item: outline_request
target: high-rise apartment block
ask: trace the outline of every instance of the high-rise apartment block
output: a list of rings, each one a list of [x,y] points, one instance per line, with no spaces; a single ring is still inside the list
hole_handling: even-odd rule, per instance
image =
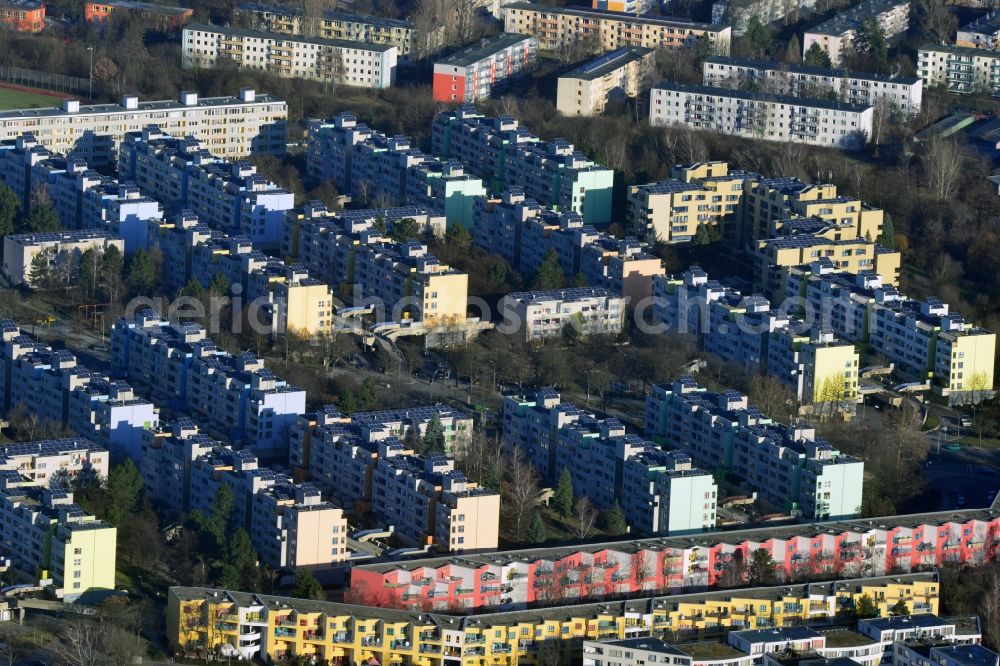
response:
[[[321,179],[331,179],[341,191],[350,192],[354,200],[384,206],[412,205],[433,208],[444,213],[449,225],[472,226],[472,199],[486,194],[482,179],[465,171],[463,164],[452,160],[442,160],[426,155],[412,145],[409,139],[403,136],[389,137],[362,124],[350,113],[342,113],[327,121],[313,121],[310,125],[308,163],[311,175]]]
[[[509,293],[502,298],[498,306],[504,321],[501,326],[509,329],[513,334],[522,336],[529,342],[560,336],[609,335],[620,334],[624,326],[625,298],[603,287],[578,287],[571,288]]]
[[[593,116],[602,114],[609,101],[621,100],[638,97],[651,83],[650,79],[655,75],[655,50],[642,47],[624,47],[593,60],[570,72],[559,77],[557,90],[556,107],[559,112],[568,116]]]
[[[724,56],[707,56],[702,63],[703,85],[737,89],[750,86],[766,92],[805,98],[834,96],[838,99],[851,104],[871,106],[911,117],[921,110],[923,82],[919,77],[900,77],[870,73],[812,67],[806,65],[784,64],[780,66],[772,61],[735,58]]]
[[[211,432],[218,432],[227,441],[241,443],[259,453],[285,453],[288,429],[298,415],[305,412],[305,392],[279,378],[251,353],[245,352],[235,356],[218,348],[206,335],[205,330],[190,324],[172,324],[159,318],[147,307],[134,314],[131,319],[122,318],[115,323],[112,334],[112,367],[116,373],[133,381],[155,400],[192,414]]]
[[[837,269],[828,262],[818,262],[793,270],[789,275],[786,294],[788,298],[799,299],[819,324],[846,340],[866,345],[889,361],[902,378],[924,383],[954,404],[981,402],[993,394],[996,335],[968,322],[939,299],[931,298],[920,301],[906,297],[876,273],[869,272],[853,275]]]
[[[49,277],[66,285],[75,284],[80,268],[80,261],[83,253],[89,250],[102,254],[110,247],[114,247],[120,252],[124,252],[124,241],[105,231],[89,231],[68,231],[13,234],[4,237],[3,250],[3,274],[11,286],[38,287],[35,283],[41,276]]]
[[[287,141],[287,103],[273,96],[264,94],[258,95],[251,89],[242,89],[236,97],[201,98],[194,92],[183,92],[178,100],[142,102],[135,96],[124,96],[121,104],[105,104],[82,106],[75,100],[66,100],[58,108],[0,111],[0,140],[12,140],[27,132],[52,152],[83,160],[97,168],[116,165],[118,148],[126,133],[139,131],[152,123],[165,132],[194,136],[203,140],[212,152],[229,160],[254,154],[284,154]]]
[[[109,468],[109,453],[107,449],[85,438],[64,438],[60,439],[38,440],[0,445],[0,471],[17,473],[31,482],[40,486],[77,480],[97,480],[106,478]]]
[[[654,278],[654,317],[667,331],[697,336],[704,350],[742,367],[747,372],[772,376],[790,388],[797,401],[819,407],[850,409],[858,399],[859,357],[854,345],[836,338],[832,331],[789,315],[784,309],[773,309],[767,299],[759,295],[744,297],[741,293],[714,280],[695,265],[682,275]]]
[[[290,222],[297,230],[297,259],[320,279],[332,286],[336,293],[357,306],[372,305],[378,322],[422,322],[429,326],[448,323],[462,323],[466,321],[468,275],[457,271],[442,263],[428,251],[425,245],[413,239],[399,244],[377,229],[379,220],[367,214],[353,215],[329,211],[320,202],[311,202]],[[414,218],[433,219],[426,215],[426,209],[414,208]],[[296,232],[290,230],[283,235],[290,239]]]
[[[749,404],[746,396],[734,390],[714,394],[685,376],[670,385],[656,385],[647,397],[645,422],[647,435],[689,452],[695,462],[708,468],[729,470],[742,479],[747,488],[780,510],[795,512],[814,520],[847,518],[858,515],[861,510],[864,462],[840,453],[809,426],[776,423]]]
[[[545,480],[554,482],[564,469],[570,472],[575,493],[589,498],[597,507],[608,508],[618,503],[632,529],[645,534],[682,534],[712,529],[715,525],[717,488],[711,474],[693,466],[690,457],[682,452],[664,451],[658,446],[637,436],[626,434],[624,426],[614,418],[602,420],[570,403],[562,403],[560,394],[551,389],[543,389],[533,394],[505,396],[503,408],[503,439],[510,445],[520,447]]]
[[[650,107],[650,123],[655,126],[688,128],[754,139],[832,147],[855,151],[863,149],[872,135],[874,109],[869,105],[851,104],[819,98],[804,98],[710,86],[663,82],[652,88]]]
[[[523,275],[534,275],[550,250],[556,251],[562,271],[568,276],[582,275],[589,285],[604,288],[633,302],[652,294],[652,276],[664,274],[662,262],[647,251],[646,246],[632,238],[618,239],[585,223],[581,215],[570,211],[557,212],[541,206],[533,199],[528,198],[520,188],[506,188],[498,199],[479,198],[475,202],[472,235],[474,242],[493,253],[499,254]]]
[[[507,81],[524,74],[534,67],[537,56],[537,40],[531,36],[507,32],[460,50],[434,63],[433,76],[433,99],[439,102],[462,103],[473,103],[490,97],[504,86]]]
[[[587,224],[603,224],[611,221],[611,203],[614,171],[589,160],[564,138],[548,142],[538,139],[510,117],[485,117],[467,104],[452,111],[439,113],[433,122],[432,153],[458,159],[469,171],[481,177],[491,192],[500,192],[506,187],[519,187],[528,198],[536,199],[540,205],[563,211],[573,211],[581,215]]]
[[[358,15],[340,11],[326,10],[318,17],[304,17],[300,8],[293,5],[276,5],[257,2],[243,2],[234,7],[234,18],[251,29],[299,36],[309,34],[315,37],[330,40],[346,40],[354,42],[365,42],[397,47],[400,57],[409,56],[416,46],[418,37],[410,21],[373,16]]]
[[[127,135],[122,142],[118,164],[121,177],[136,183],[141,190],[163,202],[174,211],[189,207],[203,221],[217,229],[246,236],[259,249],[278,248],[280,226],[286,211],[294,207],[294,195],[257,174],[255,166],[247,162],[230,163],[209,151],[210,142],[199,141],[191,136],[180,138],[171,137],[154,125]]]
[[[131,386],[122,381],[113,381],[106,376],[79,365],[75,356],[67,350],[54,350],[23,333],[10,320],[0,320],[0,411],[6,413],[15,408],[23,408],[43,419],[60,424],[120,457],[126,455],[138,459],[142,429],[156,425],[159,415],[150,402],[136,397]]]
[[[78,601],[99,601],[115,590],[116,528],[88,513],[74,502],[73,494],[62,486],[40,488],[15,474],[0,481],[0,522],[4,527],[0,532],[0,542],[14,569],[37,585],[52,588],[56,596],[67,602]]]
[[[299,257],[300,229],[303,224],[321,224],[322,220],[339,219],[346,228],[376,228],[384,226],[387,231],[391,231],[395,225],[403,220],[412,220],[421,232],[443,237],[446,231],[446,219],[442,213],[427,207],[416,206],[370,209],[358,209],[330,211],[322,201],[310,201],[303,207],[288,212],[282,228],[280,256],[289,257]]]
[[[705,38],[713,53],[729,54],[731,29],[728,25],[713,25],[668,17],[659,17],[612,11],[599,11],[569,6],[559,7],[529,2],[513,2],[504,6],[504,27],[506,31],[533,35],[537,38],[539,50],[553,51],[585,41],[594,44],[595,50],[607,52],[628,46],[673,50],[693,47]]]
[[[306,467],[313,482],[339,499],[345,508],[359,515],[371,511],[381,525],[394,527],[395,537],[404,544],[417,547],[433,547],[443,552],[471,552],[496,550],[498,540],[500,500],[496,491],[478,486],[454,468],[454,460],[440,451],[418,456],[413,449],[424,447],[418,436],[435,417],[443,426],[449,411],[436,407],[417,408],[405,415],[398,410],[345,417],[331,406],[307,417],[300,417],[291,430],[291,464],[302,474]],[[449,430],[453,430],[452,446],[469,424],[466,419],[453,414]]]
[[[184,68],[212,68],[224,63],[235,63],[243,69],[264,71],[282,78],[306,79],[331,84],[378,89],[388,88],[395,82],[397,51],[395,46],[350,40],[334,40],[205,24],[190,24],[183,29],[181,61]]]
[[[909,27],[910,0],[863,0],[858,4],[850,7],[822,23],[805,31],[802,42],[803,57],[813,44],[817,44],[829,55],[831,63],[834,67],[839,66],[847,51],[855,46],[856,42],[862,34],[868,21],[875,21],[886,39],[890,39],[907,31]]]

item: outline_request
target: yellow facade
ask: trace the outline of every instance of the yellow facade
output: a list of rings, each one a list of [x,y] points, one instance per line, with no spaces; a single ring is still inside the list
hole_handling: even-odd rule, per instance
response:
[[[54,539],[51,544],[53,551],[58,549],[62,552],[52,552],[52,560],[62,571],[62,594],[64,598],[71,599],[86,594],[115,589],[116,539],[117,529],[101,521],[91,520],[76,524],[66,524],[58,529],[58,539]]]
[[[447,270],[438,273],[422,276],[423,319],[428,325],[457,324],[463,324],[466,320],[466,315],[468,304],[468,274]]]
[[[772,297],[784,293],[786,278],[790,269],[824,259],[830,261],[837,270],[853,274],[863,271],[873,271],[882,276],[886,284],[898,285],[901,260],[900,253],[883,249],[862,237],[845,240],[830,240],[821,235],[809,235],[808,240],[801,237],[780,237],[757,241],[758,280],[764,293]]]
[[[850,404],[857,402],[858,392],[859,354],[853,344],[839,342],[833,344],[819,345],[810,342],[805,350],[806,363],[811,381],[807,394],[809,403],[818,404],[835,402]]]
[[[195,588],[171,588],[167,606],[167,637],[172,646],[189,651],[202,644],[213,648],[223,643],[247,645],[244,637],[260,630],[259,648],[272,660],[287,655],[314,655],[337,663],[356,664],[375,659],[381,664],[414,664],[418,666],[444,666],[445,656],[464,666],[508,666],[537,663],[543,652],[562,654],[565,663],[581,639],[598,640],[697,630],[749,629],[800,624],[848,614],[861,595],[869,595],[884,617],[898,600],[926,603],[932,613],[938,612],[938,584],[930,573],[894,579],[844,581],[828,587],[824,585],[759,588],[729,595],[722,593],[670,596],[548,609],[476,615],[475,619],[361,606]]]
[[[330,333],[333,319],[333,297],[327,284],[311,280],[304,283],[278,283],[272,286],[277,296],[285,299],[284,313],[286,330],[312,335]]]

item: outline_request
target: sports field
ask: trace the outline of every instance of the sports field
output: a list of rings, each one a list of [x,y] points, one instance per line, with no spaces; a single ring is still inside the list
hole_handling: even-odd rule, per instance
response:
[[[31,92],[24,90],[4,87],[0,86],[0,110],[4,110],[41,107],[51,107],[58,106],[63,97],[55,94],[50,95],[37,92]]]

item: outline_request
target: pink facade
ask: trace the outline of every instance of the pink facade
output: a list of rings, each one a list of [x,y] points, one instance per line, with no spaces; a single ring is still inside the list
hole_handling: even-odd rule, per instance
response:
[[[608,549],[511,551],[465,558],[444,558],[415,563],[413,568],[370,565],[353,568],[350,595],[353,602],[385,607],[427,610],[516,609],[532,605],[555,605],[568,600],[600,600],[638,593],[682,591],[739,585],[740,560],[747,564],[756,549],[770,550],[780,577],[787,581],[876,576],[914,571],[951,562],[974,564],[996,559],[1000,545],[1000,518],[977,512],[978,517],[940,523],[906,520],[904,526],[885,518],[852,523],[858,531],[844,529],[844,522],[817,533],[814,526],[799,528],[801,533],[763,541],[743,540],[735,532],[727,542],[711,544],[707,536],[612,543]]]

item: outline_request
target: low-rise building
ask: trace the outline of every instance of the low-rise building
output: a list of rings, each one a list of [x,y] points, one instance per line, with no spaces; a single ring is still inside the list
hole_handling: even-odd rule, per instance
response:
[[[440,645],[458,658],[531,663],[555,649],[566,655],[575,642],[659,635],[667,631],[680,635],[710,628],[781,626],[840,618],[863,593],[876,594],[936,587],[932,573],[901,577],[898,583],[879,578],[756,588],[734,592],[708,592],[564,606],[558,608],[479,614],[473,623],[466,616],[441,614],[448,609],[431,604],[428,609],[401,610],[200,588],[173,587],[167,595],[166,639],[173,650],[201,646],[213,651],[221,644],[229,644],[246,659],[278,660],[287,654],[323,657],[338,655],[353,663],[374,659],[383,664],[393,657],[421,659],[424,654],[437,654]],[[240,641],[241,634],[261,632],[261,641]],[[540,586],[556,575],[549,573],[537,580]],[[500,587],[505,581],[493,580],[493,587]],[[575,579],[575,571],[563,575]],[[932,595],[936,607],[937,590]],[[882,616],[889,611],[880,606]]]
[[[603,224],[611,221],[611,205],[614,171],[592,161],[565,139],[542,142],[510,117],[485,117],[468,104],[451,111],[439,113],[433,122],[432,153],[459,160],[470,172],[481,177],[490,192],[500,192],[507,187],[519,187],[528,198],[535,199],[540,205],[562,211],[572,211],[581,215],[586,224]]]
[[[850,104],[813,98],[803,98],[715,87],[664,82],[654,87],[651,94],[650,123],[655,126],[676,127],[705,130],[746,138],[832,147],[848,150],[861,150],[867,143],[872,134],[873,108],[867,105]]]
[[[895,644],[892,659],[894,666],[996,666],[1000,661],[998,654],[981,645],[957,645],[945,640],[930,639],[901,641]]]
[[[120,177],[133,182],[142,190],[174,210],[189,209],[211,227],[235,234],[246,236],[257,249],[274,249],[278,248],[280,226],[286,214],[294,205],[294,194],[258,175],[254,165],[245,161],[231,163],[209,151],[210,142],[202,142],[191,136],[180,138],[170,136],[154,125],[137,132],[128,134],[122,142],[118,164]]]
[[[37,0],[4,0],[0,5],[0,24],[6,29],[21,32],[37,33],[43,30],[45,26],[45,4]]]
[[[85,438],[64,438],[60,439],[38,440],[0,445],[0,470],[7,472],[15,472],[35,484],[41,486],[49,486],[51,482],[62,483],[68,481],[92,479],[97,480],[106,478],[109,470],[109,453],[107,449]]]
[[[926,86],[943,86],[951,93],[964,94],[985,93],[994,96],[1000,89],[1000,52],[986,49],[963,47],[941,44],[925,44],[918,49],[918,63],[917,72]]]
[[[400,57],[410,56],[417,44],[417,35],[410,21],[405,19],[392,19],[376,16],[358,15],[340,11],[324,10],[320,17],[303,17],[301,9],[294,5],[276,5],[257,2],[242,2],[234,8],[234,18],[254,30],[302,36],[306,34],[329,40],[344,40],[392,46],[397,47]]]
[[[568,116],[592,116],[602,114],[608,102],[638,97],[651,84],[650,79],[655,71],[655,50],[643,47],[624,47],[593,60],[570,72],[559,77],[557,90],[556,105],[558,112]]]
[[[715,25],[668,17],[660,17],[613,11],[600,11],[570,6],[558,7],[530,2],[512,2],[504,6],[504,27],[506,31],[532,35],[538,39],[538,49],[549,51],[582,43],[592,44],[594,51],[611,51],[628,46],[673,50],[694,47],[704,37],[713,53],[729,54],[731,29],[728,25]]]
[[[696,463],[709,469],[730,471],[742,479],[744,485],[773,506],[785,511],[798,513],[811,519],[848,518],[860,514],[862,501],[861,485],[865,463],[835,449],[810,426],[802,424],[792,426],[776,423],[749,404],[746,396],[734,390],[717,393],[710,392],[688,377],[682,377],[670,385],[656,385],[647,397],[645,422],[647,435],[667,444],[688,451]]]
[[[282,78],[296,78],[357,87],[381,89],[390,87],[395,81],[397,54],[396,46],[348,40],[335,40],[204,24],[190,24],[183,29],[182,66],[186,68],[211,68],[223,63],[237,63],[241,68],[263,71]]]
[[[507,81],[526,73],[534,67],[537,56],[537,39],[528,35],[506,32],[463,49],[435,62],[433,70],[433,99],[439,102],[462,103],[473,103],[490,97],[504,86]]]
[[[580,287],[540,291],[518,292],[508,294],[501,299],[499,308],[504,320],[501,326],[515,334],[522,335],[530,342],[563,335],[577,336],[588,335],[616,335],[621,333],[624,323],[625,299],[607,289],[599,287]]]
[[[904,296],[892,284],[871,271],[853,275],[837,270],[827,263],[818,262],[789,272],[786,294],[810,310],[818,325],[828,328],[843,339],[866,345],[889,361],[903,379],[923,383],[953,404],[977,403],[993,394],[996,335],[966,321],[960,314],[950,311],[949,306],[935,297],[919,301]]]
[[[1000,13],[992,10],[983,15],[978,17],[967,24],[960,27],[957,31],[955,42],[955,47],[982,49],[995,51],[1000,50]]]
[[[617,12],[635,15],[637,16],[650,13],[656,3],[655,0],[592,0],[592,9],[601,12]]]
[[[733,37],[739,37],[746,33],[751,20],[755,18],[765,25],[778,22],[786,19],[790,21],[800,16],[799,12],[812,10],[816,4],[815,0],[796,0],[792,3],[779,0],[715,0],[712,4],[711,23],[719,25],[731,25]]]
[[[767,92],[804,98],[821,98],[835,96],[838,100],[851,104],[871,106],[891,112],[896,111],[905,115],[913,115],[921,110],[923,81],[918,77],[897,77],[870,73],[831,69],[792,64],[779,65],[773,61],[743,59],[723,56],[707,56],[702,63],[703,85],[737,89],[750,87]]]
[[[813,44],[818,44],[829,56],[832,65],[836,67],[840,65],[848,50],[855,46],[864,29],[866,22],[874,20],[887,40],[907,32],[909,26],[910,0],[863,0],[858,4],[850,7],[822,23],[804,32],[802,42],[803,58]]]
[[[124,253],[124,241],[106,231],[83,230],[16,234],[4,236],[3,259],[3,274],[11,286],[37,287],[36,281],[43,278],[67,285],[75,283],[80,269],[80,261],[83,253],[90,250],[102,255],[109,247],[115,247],[120,253]]]
[[[287,143],[287,104],[274,96],[256,93],[251,89],[241,89],[236,97],[201,98],[194,92],[183,92],[177,100],[141,102],[133,95],[124,96],[120,104],[80,105],[78,100],[64,100],[60,107],[0,111],[0,141],[14,140],[23,134],[31,134],[37,142],[53,152],[84,161],[95,167],[105,167],[117,164],[119,145],[127,133],[139,131],[154,123],[164,132],[200,137],[214,154],[231,159],[257,154],[283,154]],[[73,132],[66,131],[71,124]]]
[[[247,352],[235,356],[218,348],[200,327],[188,325],[175,325],[160,319],[149,308],[143,308],[130,318],[122,318],[115,322],[111,337],[112,367],[117,374],[133,381],[158,402],[176,406],[179,411],[188,411],[211,431],[219,432],[226,441],[241,443],[259,453],[284,453],[287,449],[287,431],[298,415],[305,412],[305,392],[279,378],[251,353]]]
[[[84,17],[87,22],[95,24],[107,23],[114,14],[120,15],[124,14],[138,18],[144,24],[163,30],[178,30],[191,20],[194,12],[191,8],[144,2],[133,0],[98,0],[85,2],[84,11]]]

